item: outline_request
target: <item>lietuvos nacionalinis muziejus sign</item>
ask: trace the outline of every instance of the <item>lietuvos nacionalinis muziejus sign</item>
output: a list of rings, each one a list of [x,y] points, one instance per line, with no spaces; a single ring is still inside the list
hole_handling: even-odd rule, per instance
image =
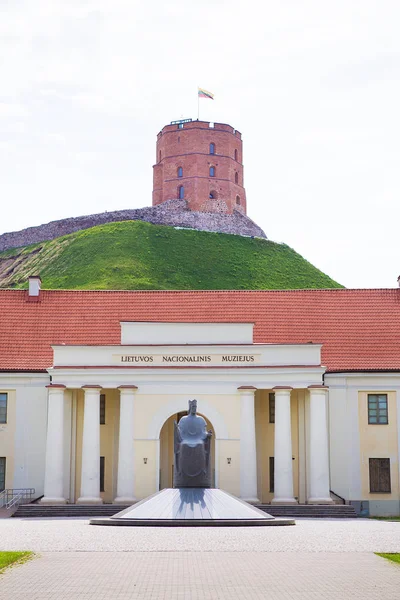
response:
[[[113,362],[127,366],[131,365],[152,365],[156,366],[163,365],[174,365],[178,364],[182,365],[239,365],[250,365],[259,362],[260,354],[170,354],[125,354],[123,355],[113,355]]]

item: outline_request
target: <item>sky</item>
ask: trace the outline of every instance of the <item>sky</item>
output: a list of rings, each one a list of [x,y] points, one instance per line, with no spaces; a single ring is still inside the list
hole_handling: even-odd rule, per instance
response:
[[[67,217],[151,205],[152,177],[157,133],[172,120],[197,117],[197,86],[215,93],[215,100],[200,99],[200,119],[230,124],[242,133],[248,215],[263,228],[270,240],[286,243],[335,280],[350,288],[396,287],[400,269],[399,203],[400,195],[400,3],[396,0],[246,0],[180,0],[144,2],[125,0],[0,0],[0,234]]]

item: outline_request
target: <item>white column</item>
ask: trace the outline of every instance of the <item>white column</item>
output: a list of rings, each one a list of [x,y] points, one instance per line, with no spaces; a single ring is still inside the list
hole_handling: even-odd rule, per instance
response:
[[[47,429],[46,446],[45,469],[44,496],[40,503],[49,504],[65,504],[64,491],[64,438],[63,434],[64,430],[64,394],[65,386],[61,385],[48,385],[48,410]]]
[[[241,398],[241,417],[240,440],[240,498],[251,503],[260,503],[257,494],[257,466],[256,443],[255,418],[254,396],[256,388],[249,386],[243,386],[238,388]]]
[[[330,504],[334,501],[330,498],[329,473],[328,436],[326,406],[326,398],[327,388],[323,387],[315,387],[309,386],[310,398],[310,424],[309,429],[310,433],[309,448],[310,457],[309,458],[309,493],[308,504]]]
[[[119,438],[118,464],[117,485],[117,496],[114,500],[114,503],[132,503],[136,501],[134,493],[134,451],[133,434],[134,412],[134,405],[136,386],[120,386],[120,415]]]
[[[77,501],[78,504],[101,504],[102,500],[100,496],[100,390],[101,386],[83,386],[84,392],[84,418],[83,429],[82,452],[81,481],[81,485],[80,496]]]
[[[293,504],[297,503],[294,497],[293,490],[292,444],[291,433],[291,411],[290,394],[292,388],[288,387],[274,388],[275,398],[275,429],[274,442],[274,497],[272,501],[273,504]]]

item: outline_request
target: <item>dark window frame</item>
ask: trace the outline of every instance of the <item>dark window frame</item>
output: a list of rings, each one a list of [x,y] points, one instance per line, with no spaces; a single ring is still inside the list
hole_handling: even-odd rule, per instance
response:
[[[100,394],[100,425],[105,425],[106,423],[106,395],[104,394]]]
[[[9,393],[3,392],[1,393],[0,394],[0,424],[7,424],[8,408],[8,394]],[[1,402],[2,398],[4,402],[2,406]]]
[[[104,492],[105,490],[105,458],[104,456],[100,456],[100,492]]]
[[[275,393],[270,391],[269,396],[269,423],[275,424]]]
[[[6,457],[0,457],[0,492],[2,492],[5,488],[6,476],[7,462]]]
[[[184,186],[182,185],[178,187],[178,199],[184,199]]]
[[[177,176],[178,178],[182,178],[183,176],[183,169],[181,165],[179,168],[178,166],[177,172]]]
[[[391,471],[390,458],[369,458],[369,487],[370,493],[391,493]]]
[[[210,166],[209,169],[209,176],[211,177],[215,177],[216,175],[216,170],[215,166]]]
[[[274,493],[274,457],[269,457],[269,491],[270,493]]]
[[[238,159],[238,152],[236,148],[234,151],[234,158],[236,162]]]
[[[368,424],[377,425],[385,425],[389,424],[388,415],[388,394],[367,394],[367,402],[368,420]],[[381,407],[380,404],[381,399],[384,399],[385,403],[384,407]],[[376,414],[372,414],[375,410]],[[372,420],[376,418],[376,421]],[[387,419],[385,420],[379,420],[381,419]]]
[[[211,155],[215,155],[216,153],[216,148],[215,143],[210,143],[209,148],[209,154]]]
[[[238,181],[239,177],[238,172],[235,172],[235,184],[238,184]]]
[[[240,197],[238,194],[236,197],[236,205],[240,206],[241,204]]]

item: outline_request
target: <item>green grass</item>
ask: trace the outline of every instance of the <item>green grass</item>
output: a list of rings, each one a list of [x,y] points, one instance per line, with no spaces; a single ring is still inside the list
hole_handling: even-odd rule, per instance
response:
[[[98,226],[47,242],[0,254],[0,287],[26,287],[27,275],[41,273],[43,289],[121,289],[142,290],[163,289],[167,290],[204,289],[267,289],[334,288],[342,287],[307,261],[287,245],[260,239],[190,230],[177,230],[172,227],[154,225],[138,221],[127,221]]]
[[[15,552],[0,551],[0,573],[4,572],[4,569],[13,564],[20,564],[25,562],[33,556],[32,552],[25,551]]]
[[[392,561],[400,564],[400,553],[376,553],[377,555]]]

